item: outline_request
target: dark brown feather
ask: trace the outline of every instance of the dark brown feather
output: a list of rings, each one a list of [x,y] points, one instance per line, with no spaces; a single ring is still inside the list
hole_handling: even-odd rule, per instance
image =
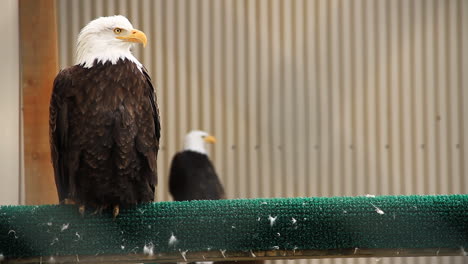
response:
[[[159,115],[154,90],[146,70],[140,71],[134,63],[127,60],[120,60],[114,65],[109,62],[95,64],[91,69],[76,65],[61,71],[55,79],[50,108],[50,141],[56,184],[60,201],[70,199],[78,203],[97,207],[118,205],[125,206],[154,200],[155,188],[157,184],[157,169],[156,162],[159,145],[160,131]]]
[[[225,194],[224,189],[217,175],[214,167],[207,155],[192,151],[187,150],[177,153],[174,157],[171,164],[169,179],[169,190],[175,201],[202,200],[210,200],[225,199]]]

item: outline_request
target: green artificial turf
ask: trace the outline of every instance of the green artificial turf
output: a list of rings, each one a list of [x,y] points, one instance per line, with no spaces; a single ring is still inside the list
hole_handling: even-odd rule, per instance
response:
[[[298,198],[252,199],[179,202],[159,202],[141,205],[136,208],[121,210],[120,215],[114,220],[109,211],[99,215],[90,215],[89,211],[84,217],[80,216],[76,207],[69,205],[19,206],[0,206],[0,252],[6,259],[42,256],[71,255],[124,254],[154,252],[225,250],[230,251],[286,250],[368,248],[468,248],[468,195],[441,195],[437,196],[389,196],[367,197]]]

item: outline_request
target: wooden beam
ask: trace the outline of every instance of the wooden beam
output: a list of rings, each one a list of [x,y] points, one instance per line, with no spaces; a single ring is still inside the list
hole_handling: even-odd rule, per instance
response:
[[[19,0],[20,26],[20,39],[22,74],[23,122],[24,133],[25,201],[27,205],[36,204],[46,204],[57,203],[58,199],[56,193],[50,157],[48,129],[49,104],[53,81],[58,71],[57,52],[57,33],[55,0]]]

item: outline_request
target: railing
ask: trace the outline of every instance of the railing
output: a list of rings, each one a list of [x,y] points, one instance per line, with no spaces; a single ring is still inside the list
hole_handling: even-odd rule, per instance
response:
[[[0,206],[0,257],[8,263],[57,262],[164,262],[286,259],[340,257],[381,257],[466,255],[468,244],[468,195],[440,195],[436,196],[325,197],[258,199],[177,202],[160,202],[142,205],[132,209],[123,209],[117,218],[113,219],[110,211],[97,216],[88,211],[82,218],[74,206],[49,205],[45,206]]]

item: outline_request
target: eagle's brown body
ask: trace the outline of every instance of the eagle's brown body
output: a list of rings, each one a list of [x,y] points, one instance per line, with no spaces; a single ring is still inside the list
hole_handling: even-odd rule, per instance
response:
[[[171,163],[169,179],[169,190],[175,201],[206,200],[211,200],[226,199],[224,189],[212,163],[206,154],[202,154],[197,152],[187,151],[178,152],[174,157]]]
[[[153,88],[151,81],[144,69],[140,71],[135,63],[121,59],[115,65],[108,61],[104,63],[97,63],[88,69],[78,65],[62,70],[55,79],[50,108],[50,135],[52,158],[56,184],[60,201],[68,199],[82,205],[100,208],[111,206],[127,206],[139,203],[153,201],[157,182],[156,162],[159,145],[160,131],[159,115]]]

